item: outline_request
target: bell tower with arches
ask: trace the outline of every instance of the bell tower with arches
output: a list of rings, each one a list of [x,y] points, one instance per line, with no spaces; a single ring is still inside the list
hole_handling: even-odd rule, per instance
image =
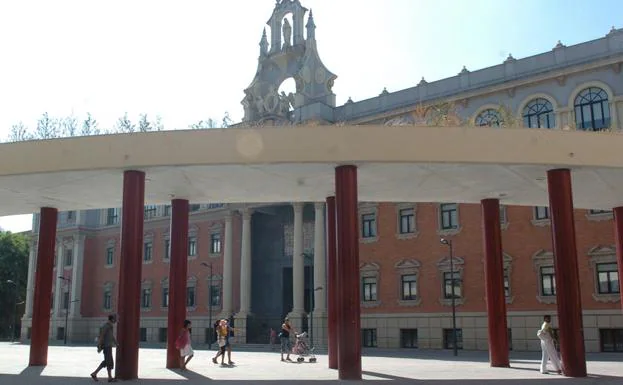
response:
[[[329,120],[336,102],[332,87],[337,76],[329,71],[320,60],[317,50],[315,35],[316,27],[311,9],[305,23],[305,16],[308,10],[302,6],[299,0],[277,0],[272,15],[267,23],[270,35],[270,45],[265,27],[259,44],[260,52],[256,74],[250,85],[244,90],[245,96],[242,102],[244,109],[243,122],[251,123],[286,124],[313,119]],[[286,95],[284,91],[279,92],[279,88],[284,81],[291,78],[295,81],[296,91]],[[292,16],[292,26],[285,16]]]

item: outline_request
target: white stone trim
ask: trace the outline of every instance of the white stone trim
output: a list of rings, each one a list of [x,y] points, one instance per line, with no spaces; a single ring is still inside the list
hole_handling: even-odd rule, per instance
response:
[[[540,227],[551,226],[551,213],[548,206],[532,206],[532,217],[531,222],[533,226]],[[537,208],[540,207],[546,207],[548,211],[548,218],[541,219],[537,219]]]
[[[610,263],[617,264],[616,249],[614,246],[598,245],[593,247],[588,251],[587,255],[589,258],[589,266],[592,273],[593,289],[592,297],[598,302],[607,303],[611,303],[620,302],[620,293],[603,294],[599,293],[599,281],[597,273],[597,265]],[[619,286],[621,286],[620,277],[619,278]]]
[[[449,256],[441,259],[437,262],[437,267],[440,284],[440,293],[439,302],[444,306],[451,306],[452,302],[452,298],[445,298],[445,286],[444,273],[450,273],[450,260]],[[461,296],[454,299],[455,305],[461,305],[465,303],[466,297],[464,291],[465,287],[463,283],[464,277],[464,258],[455,256],[452,258],[453,272],[459,274],[459,280],[461,291]]]
[[[528,95],[526,98],[524,98],[518,107],[517,113],[517,118],[523,123],[523,113],[528,104],[534,100],[538,98],[546,99],[548,101],[552,104],[553,109],[552,113],[554,114],[555,118],[555,129],[560,129],[561,127],[558,117],[559,110],[561,106],[558,103],[556,99],[549,94],[543,92],[539,92]]]
[[[535,253],[532,257],[533,265],[537,278],[537,286],[536,284],[537,291],[536,298],[538,302],[545,304],[556,304],[556,295],[550,296],[543,296],[543,291],[541,275],[541,268],[550,266],[555,268],[554,260],[554,256],[553,252],[541,249]]]
[[[397,287],[398,291],[397,300],[398,305],[403,306],[420,306],[422,299],[420,288],[420,273],[421,263],[415,259],[402,259],[394,265],[394,267],[399,278],[397,281]],[[402,275],[416,275],[416,300],[404,300],[402,297]],[[378,295],[378,288],[377,293]]]
[[[470,118],[470,121],[473,126],[478,127],[480,126],[476,126],[476,120],[480,114],[481,114],[485,111],[491,109],[497,111],[499,114],[499,112],[502,107],[502,105],[498,104],[488,103],[481,106],[474,112]]]
[[[361,307],[366,308],[377,307],[381,305],[380,296],[380,265],[374,262],[365,262],[360,265],[359,289],[361,292]],[[376,300],[372,301],[364,301],[363,282],[363,277],[372,277],[376,279]]]
[[[613,215],[613,210],[605,211],[607,212],[595,213],[591,213],[591,210],[586,210],[586,214],[585,215],[588,220],[593,221],[604,221],[613,220],[614,216]]]
[[[462,230],[460,214],[460,204],[453,202],[441,202],[443,203],[438,203],[436,208],[437,214],[437,235],[442,236],[450,236],[459,234]],[[455,204],[456,206],[457,227],[453,229],[442,229],[442,214],[441,207],[445,204]]]

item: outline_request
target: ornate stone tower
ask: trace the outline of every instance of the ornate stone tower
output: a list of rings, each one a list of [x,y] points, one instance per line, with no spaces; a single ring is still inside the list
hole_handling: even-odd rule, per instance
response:
[[[335,106],[335,95],[332,91],[333,84],[337,76],[329,71],[320,60],[317,50],[315,36],[315,26],[312,11],[310,13],[304,26],[304,18],[307,11],[298,0],[277,0],[272,16],[267,23],[270,31],[270,43],[269,45],[265,28],[259,44],[260,52],[256,74],[248,88],[244,90],[245,96],[242,102],[244,109],[243,122],[250,122],[280,124],[322,117],[314,117],[301,111],[302,107],[320,103],[320,108],[314,108],[315,112],[332,110]],[[297,92],[288,94],[278,92],[280,86],[287,78],[294,78]],[[293,26],[283,17],[292,14]],[[303,35],[306,28],[306,36]]]

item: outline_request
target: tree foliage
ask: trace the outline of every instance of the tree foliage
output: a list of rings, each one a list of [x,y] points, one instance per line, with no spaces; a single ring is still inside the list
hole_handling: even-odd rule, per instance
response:
[[[28,266],[29,245],[27,236],[23,234],[7,232],[2,231],[0,234],[0,310],[0,336],[6,338],[10,338],[10,327],[12,320],[21,319],[25,307],[23,302],[26,300],[26,293]],[[15,316],[16,293],[17,297],[18,316]],[[10,280],[16,284],[6,282]]]

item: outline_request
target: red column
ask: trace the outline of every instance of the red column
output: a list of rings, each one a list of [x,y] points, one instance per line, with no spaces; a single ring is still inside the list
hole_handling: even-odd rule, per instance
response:
[[[55,249],[57,218],[57,209],[53,208],[41,208],[40,214],[38,244],[34,290],[33,314],[32,321],[29,366],[43,366],[47,365],[47,360],[49,333],[51,299],[54,261],[55,257]]]
[[[616,247],[618,264],[618,268],[619,284],[621,288],[623,286],[620,282],[623,275],[623,207],[617,207],[612,211],[614,212],[615,236]],[[621,304],[623,307],[623,290],[620,290],[621,300]]]
[[[350,165],[336,167],[335,182],[337,214],[337,222],[338,280],[339,284],[338,303],[338,360],[339,380],[362,380],[361,357],[360,302],[359,267],[358,212],[357,181],[357,167]]]
[[[117,334],[119,345],[116,352],[116,377],[123,380],[138,379],[139,342],[141,281],[143,242],[144,204],[145,176],[144,172],[136,171],[125,171],[123,185],[123,199],[121,231],[121,249],[119,279],[118,306],[119,312]]]
[[[186,317],[186,297],[187,275],[188,243],[189,211],[189,200],[175,199],[171,202],[172,207],[171,216],[170,241],[171,254],[170,256],[169,289],[168,323],[167,334],[167,368],[179,368],[179,352],[175,347],[175,342],[180,332]]]
[[[485,199],[481,201],[483,237],[483,248],[485,260],[485,278],[486,300],[488,320],[488,332],[490,363],[491,367],[509,367],[509,353],[506,311],[506,302],[504,290],[504,271],[501,236],[499,199]]]
[[[571,175],[569,169],[556,169],[547,171],[554,254],[557,308],[558,312],[560,347],[561,354],[564,365],[564,375],[571,377],[585,377],[587,374],[583,333],[581,297],[577,256],[572,195]]]
[[[327,255],[328,271],[327,275],[328,309],[328,356],[329,368],[334,369],[338,369],[338,304],[338,295],[337,264],[336,247],[336,206],[335,197],[331,196],[326,198],[327,218]]]

